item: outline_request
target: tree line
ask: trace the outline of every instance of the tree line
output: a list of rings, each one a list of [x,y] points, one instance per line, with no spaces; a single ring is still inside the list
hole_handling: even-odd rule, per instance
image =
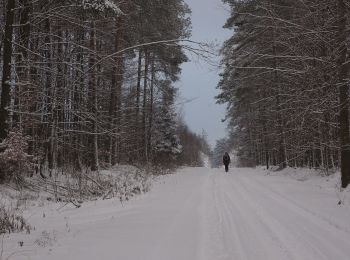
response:
[[[224,0],[232,13],[224,26],[234,32],[222,48],[224,70],[218,87],[221,93],[217,97],[217,102],[227,104],[227,117],[229,121],[230,136],[235,142],[235,146],[242,164],[250,166],[256,165],[277,166],[281,169],[288,166],[321,168],[326,171],[341,168],[342,178],[342,187],[346,187],[350,181],[350,147],[349,118],[350,22],[350,2],[345,0],[337,0],[333,1],[321,0],[294,1],[290,0],[246,0],[242,1]]]
[[[56,168],[69,165],[79,170],[87,166],[94,170],[119,163],[160,163],[174,160],[175,156],[183,151],[179,139],[175,103],[177,91],[173,84],[179,79],[181,64],[188,61],[184,46],[179,42],[188,38],[191,32],[190,9],[182,0],[67,0],[60,1],[48,0],[0,0],[0,21],[2,33],[0,33],[1,98],[0,109],[0,153],[8,150],[12,142],[23,143],[23,137],[27,142],[26,152],[34,162],[37,168],[47,168],[50,172]],[[5,178],[8,173],[4,170],[0,170],[1,179]]]

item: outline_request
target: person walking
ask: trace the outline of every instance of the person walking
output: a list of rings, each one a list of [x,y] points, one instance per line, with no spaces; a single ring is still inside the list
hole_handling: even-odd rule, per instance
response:
[[[230,157],[228,153],[226,151],[223,157],[223,163],[225,167],[225,172],[228,172],[229,168],[230,161]]]

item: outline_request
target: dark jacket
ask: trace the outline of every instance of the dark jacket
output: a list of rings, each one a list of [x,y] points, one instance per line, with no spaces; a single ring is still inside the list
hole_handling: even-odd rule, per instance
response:
[[[230,164],[230,157],[228,153],[225,153],[223,157],[223,164],[226,165]]]

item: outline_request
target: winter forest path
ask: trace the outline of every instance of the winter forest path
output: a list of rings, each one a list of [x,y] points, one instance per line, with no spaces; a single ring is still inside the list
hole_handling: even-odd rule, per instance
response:
[[[60,220],[55,221],[57,233],[57,244],[26,254],[30,259],[71,260],[103,260],[107,259],[128,260],[273,260],[332,260],[350,260],[350,207],[337,205],[337,195],[333,189],[278,176],[266,176],[257,170],[245,169],[233,169],[227,174],[221,169],[187,168],[174,175],[163,177],[150,193],[135,199],[122,206],[115,201],[108,201],[89,206],[70,212],[66,212],[60,217],[65,219],[70,230],[66,235],[60,228]]]

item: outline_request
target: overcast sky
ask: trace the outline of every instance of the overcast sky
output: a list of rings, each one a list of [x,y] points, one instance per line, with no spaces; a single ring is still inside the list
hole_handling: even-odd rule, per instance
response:
[[[183,109],[185,120],[191,130],[200,134],[204,129],[207,133],[209,142],[213,147],[217,139],[221,138],[226,136],[226,124],[221,122],[225,115],[225,106],[217,105],[214,97],[219,93],[216,87],[219,80],[219,71],[217,67],[206,63],[190,56],[191,62],[187,63],[182,66],[182,73],[181,80],[177,85],[180,89],[181,100],[192,100],[183,104]],[[230,32],[222,28],[228,16],[227,10],[221,0],[186,0],[192,11],[192,40],[203,42],[214,42],[220,44],[229,37]],[[218,65],[220,59],[218,56],[215,61]]]

